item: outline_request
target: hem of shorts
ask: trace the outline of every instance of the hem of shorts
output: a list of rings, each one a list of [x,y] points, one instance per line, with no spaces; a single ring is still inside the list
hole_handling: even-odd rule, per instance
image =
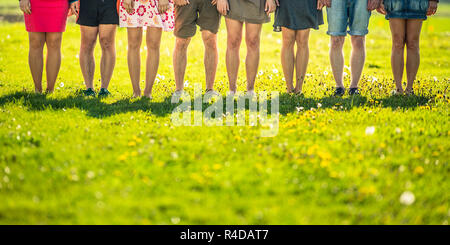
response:
[[[192,35],[179,35],[175,32],[173,32],[174,36],[178,38],[182,38],[185,39],[194,37],[196,33],[195,33]]]
[[[413,15],[406,15],[406,16],[403,14],[389,14],[385,16],[386,20],[388,20],[392,18],[405,19],[419,19],[426,20],[427,18],[427,16],[415,14]]]
[[[327,31],[327,35],[334,36],[346,36],[347,34],[347,32],[333,32]]]
[[[366,31],[348,31],[348,34],[351,36],[365,36],[370,32]]]
[[[84,26],[97,27],[101,25],[119,25],[119,23],[105,23],[91,24],[81,23],[77,22],[78,25]]]
[[[320,26],[320,25],[324,25],[322,24],[320,24],[316,26],[300,27],[293,27],[286,25],[273,25],[273,26],[275,29],[279,27],[283,27],[287,28],[291,30],[305,30],[310,29],[319,30]],[[276,32],[281,32],[279,31],[273,30]]]
[[[170,32],[174,30],[175,29],[165,28],[161,26],[145,25],[132,26],[128,26],[120,25],[119,23],[119,27],[122,28],[141,28],[148,27],[159,28],[166,32]]]
[[[244,23],[257,24],[263,24],[268,23],[270,22],[270,18],[268,19],[262,19],[264,20],[258,19],[251,19],[240,17],[235,16],[231,15],[226,15],[225,18],[227,18],[239,21]]]

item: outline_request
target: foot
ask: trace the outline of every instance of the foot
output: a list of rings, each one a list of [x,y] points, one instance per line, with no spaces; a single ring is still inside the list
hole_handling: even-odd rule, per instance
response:
[[[98,97],[106,97],[112,94],[105,88],[101,88],[98,94]]]
[[[141,92],[140,91],[138,92],[133,92],[133,98],[137,98],[141,97]]]
[[[294,92],[294,95],[297,96],[301,97],[304,96],[302,92],[303,91],[298,91]]]
[[[350,88],[349,91],[349,95],[352,96],[360,95],[360,92],[358,88]]]
[[[89,89],[83,90],[83,94],[86,96],[90,96],[95,97],[96,95],[95,91],[91,88],[87,88]]]
[[[144,93],[143,98],[150,100],[154,99],[153,98],[149,93],[149,95],[145,95]]]
[[[335,89],[334,96],[342,97],[345,93],[345,88],[342,87],[338,87]]]
[[[205,96],[208,96],[213,97],[220,96],[220,94],[216,91],[212,89],[208,89],[207,91],[206,89]]]
[[[409,96],[415,95],[414,90],[412,89],[406,89],[404,93]]]
[[[256,97],[256,94],[254,90],[249,90],[246,92],[246,96],[251,97],[251,98]]]
[[[207,89],[204,96],[205,100],[208,101],[212,99],[212,98],[219,97],[220,95],[220,94],[212,89]]]
[[[397,89],[393,91],[392,90],[392,95],[403,95],[404,93],[403,89]]]
[[[184,94],[184,90],[176,90],[172,95],[171,102],[174,103],[178,103],[180,99],[181,99],[183,94]]]

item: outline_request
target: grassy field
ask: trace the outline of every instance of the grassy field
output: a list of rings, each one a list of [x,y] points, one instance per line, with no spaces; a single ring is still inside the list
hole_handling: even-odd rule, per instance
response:
[[[450,137],[448,88],[450,79],[450,5],[442,4],[439,15],[424,22],[421,46],[422,61],[415,89],[417,96],[401,97],[389,95],[394,88],[390,70],[390,34],[387,20],[377,14],[372,18],[367,43],[367,60],[361,85],[362,96],[337,98],[331,96],[334,84],[328,59],[328,40],[325,26],[311,34],[311,58],[303,98],[280,94],[280,133],[274,138],[260,138],[261,127],[174,127],[169,119],[174,106],[168,101],[174,88],[171,60],[174,39],[171,33],[164,33],[159,80],[155,85],[153,101],[131,98],[132,92],[126,62],[126,29],[119,29],[117,37],[117,64],[110,88],[112,97],[104,99],[84,98],[77,93],[84,85],[78,62],[79,27],[69,24],[63,40],[63,61],[56,92],[50,95],[35,95],[27,61],[27,36],[23,23],[0,22],[0,185],[0,224],[448,224],[450,213],[449,175]],[[261,73],[257,80],[257,91],[285,91],[280,62],[281,34],[272,32],[270,25],[265,25],[262,39]],[[192,92],[194,82],[204,83],[201,39],[197,35],[191,44],[187,71],[188,91]],[[224,60],[226,34],[222,24],[219,39],[221,56],[215,88],[224,95],[228,88]],[[243,63],[239,83],[239,91],[245,88]],[[96,71],[96,85],[98,89],[99,70]],[[350,45],[346,43],[346,53],[348,58]],[[97,62],[101,54],[97,48]],[[345,82],[348,87],[349,79],[347,75]]]

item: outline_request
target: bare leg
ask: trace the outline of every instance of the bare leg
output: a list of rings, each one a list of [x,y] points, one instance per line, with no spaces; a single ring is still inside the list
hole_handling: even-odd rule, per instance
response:
[[[258,70],[260,58],[260,38],[261,34],[262,24],[257,24],[245,23],[246,36],[247,54],[246,59],[246,63],[247,85],[247,91],[253,91],[255,86],[255,81]]]
[[[422,25],[423,20],[414,20],[410,19],[412,20],[407,20],[406,25],[406,36],[407,58],[406,66],[407,76],[407,83],[406,92],[410,94],[413,90],[413,86],[420,64],[420,36]]]
[[[351,83],[350,88],[357,88],[364,67],[365,61],[366,52],[365,47],[365,36],[351,36],[352,49],[351,56],[350,65],[351,63]]]
[[[209,90],[213,90],[216,74],[218,62],[218,56],[217,39],[217,35],[205,30],[206,31],[202,31],[202,37],[205,48],[204,58],[204,62],[206,79],[206,89]]]
[[[35,93],[42,93],[42,83],[43,63],[43,49],[45,42],[45,33],[35,32],[29,32],[29,65],[35,87]]]
[[[397,91],[400,93],[403,93],[402,81],[404,68],[404,50],[406,42],[406,19],[396,19],[394,18],[389,20],[392,38],[392,45],[391,64],[392,70]]]
[[[142,42],[142,32],[143,32],[142,28],[127,28],[128,40],[128,53],[127,57],[128,61],[128,67],[131,81],[133,89],[133,96],[138,98],[141,94],[140,84],[140,75],[141,61],[140,50]]]
[[[175,49],[173,55],[173,63],[175,76],[176,88],[177,91],[180,91],[184,89],[184,80],[187,62],[187,51],[191,38],[181,38],[177,37],[176,40]]]
[[[295,89],[295,93],[301,93],[302,91],[303,84],[306,73],[309,60],[309,39],[310,29],[305,29],[307,30],[301,30],[297,31],[296,36],[297,45],[296,64],[296,79],[297,81]]]
[[[294,67],[295,59],[294,52],[296,37],[296,31],[288,28],[282,27],[282,37],[283,41],[282,44],[281,57],[281,61],[286,82],[287,89],[287,93],[291,93],[294,92],[293,78],[294,74]]]
[[[53,33],[46,33],[47,56],[46,64],[47,84],[47,92],[53,92],[61,64],[61,51],[62,33],[58,32]]]
[[[81,34],[81,44],[80,53],[79,57],[81,70],[85,81],[86,88],[93,88],[93,82],[95,70],[95,66],[94,51],[98,33],[98,27],[80,26]]]
[[[227,72],[229,80],[229,90],[236,93],[237,87],[237,81],[239,69],[240,61],[239,53],[242,37],[243,23],[238,21],[227,18],[225,18],[227,30],[227,41],[226,62]]]
[[[147,53],[146,76],[146,84],[144,92],[144,96],[151,98],[152,90],[154,83],[158,70],[160,58],[160,46],[162,34],[162,29],[160,28],[148,27],[146,37],[147,47],[148,53]]]
[[[345,36],[331,36],[330,58],[330,61],[335,81],[336,81],[336,87],[344,88],[343,79],[344,60],[343,47],[345,40]]]
[[[116,61],[115,38],[117,26],[115,25],[99,25],[99,39],[102,50],[101,65],[101,88],[107,89],[109,85],[110,81],[112,77]]]

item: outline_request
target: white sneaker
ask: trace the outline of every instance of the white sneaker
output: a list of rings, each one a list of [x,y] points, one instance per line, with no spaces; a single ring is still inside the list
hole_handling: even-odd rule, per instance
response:
[[[180,99],[181,99],[185,92],[184,90],[178,90],[176,91],[172,94],[171,103],[178,103]]]
[[[234,91],[228,91],[227,93],[227,97],[230,97],[234,99],[236,98],[236,92]]]
[[[213,90],[209,90],[205,92],[205,97],[217,97],[221,95],[217,92],[218,91]]]
[[[256,92],[255,94],[254,90],[250,90],[246,92],[246,96],[250,97],[251,98],[255,98],[256,96]]]

